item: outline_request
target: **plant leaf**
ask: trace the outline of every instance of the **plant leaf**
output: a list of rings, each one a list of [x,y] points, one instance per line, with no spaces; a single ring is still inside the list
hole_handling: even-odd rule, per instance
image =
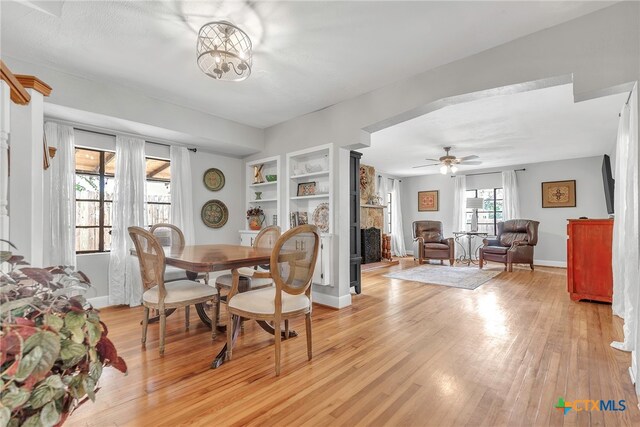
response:
[[[42,348],[42,354],[35,369],[33,370],[32,375],[39,378],[45,376],[52,367],[58,357],[61,349],[59,337],[55,333],[48,331],[39,331],[27,339],[25,342],[23,353],[24,354],[31,350],[33,347],[38,346]]]
[[[1,402],[3,406],[7,407],[12,410],[21,406],[26,402],[27,402],[30,396],[30,392],[21,388],[15,388],[14,390],[10,391],[3,396]]]
[[[8,425],[11,418],[11,410],[7,407],[0,407],[0,427],[4,427]]]
[[[80,328],[72,328],[74,329],[70,329],[71,334],[72,334],[71,338],[74,343],[81,344],[84,342],[85,336],[84,331]]]
[[[24,307],[32,303],[34,299],[33,297],[28,297],[6,302],[0,305],[0,312],[3,316],[10,311]]]
[[[40,421],[44,427],[49,427],[54,426],[59,421],[60,415],[57,409],[54,401],[51,401],[44,406],[40,413]]]
[[[21,359],[18,368],[18,370],[14,378],[17,381],[22,382],[28,378],[36,367],[41,359],[43,354],[43,350],[40,346],[36,346],[27,354]]]
[[[61,359],[65,362],[65,365],[70,365],[72,361],[77,360],[81,358],[86,355],[86,347],[82,344],[75,343],[70,340],[66,340],[62,342],[62,347],[60,351],[60,355]]]
[[[52,388],[45,384],[40,384],[32,391],[31,396],[29,400],[30,405],[35,409],[40,408],[51,401],[56,393],[56,389]]]
[[[64,320],[60,317],[53,314],[46,314],[45,317],[45,324],[56,331],[60,331],[64,324]]]
[[[82,328],[85,323],[85,317],[84,313],[70,312],[65,315],[64,322],[65,326],[70,330],[77,328]]]
[[[89,339],[89,343],[91,347],[95,347],[99,340],[100,340],[102,333],[99,323],[95,323],[87,321],[86,324],[87,331]]]
[[[27,419],[22,425],[22,427],[42,427],[40,420],[39,414],[36,413]]]
[[[52,375],[48,377],[44,380],[42,384],[44,384],[55,389],[63,389],[65,386],[60,376],[61,375],[55,374],[57,375]]]
[[[53,279],[53,275],[45,269],[32,267],[28,267],[24,268],[19,269],[25,276],[34,281],[42,285],[46,285],[50,283]]]
[[[102,374],[103,368],[102,364],[99,362],[92,362],[90,365],[89,373],[90,377],[94,380],[95,383],[97,383]]]

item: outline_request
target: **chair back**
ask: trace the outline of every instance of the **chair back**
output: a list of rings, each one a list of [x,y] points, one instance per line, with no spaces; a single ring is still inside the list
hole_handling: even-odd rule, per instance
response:
[[[269,226],[261,230],[256,237],[253,243],[253,247],[258,248],[264,248],[273,249],[277,241],[281,234],[281,230],[279,226]],[[259,267],[268,271],[271,267],[268,265],[260,265],[255,267],[256,271]]]
[[[444,238],[443,231],[443,225],[441,221],[425,220],[420,221],[413,221],[413,228],[414,238],[421,237],[423,238],[425,243],[437,243],[441,242]]]
[[[159,286],[159,300],[162,301],[166,295],[164,284],[165,262],[165,255],[162,247],[158,241],[151,232],[147,231],[139,227],[133,226],[128,228],[129,234],[134,243],[137,256],[139,261],[143,287],[143,292],[156,286]]]
[[[316,227],[312,225],[302,225],[289,230],[280,236],[276,242],[270,260],[270,270],[277,289],[293,295],[305,293],[309,296],[320,243],[320,238]],[[281,296],[281,292],[276,292],[276,307]]]
[[[517,241],[526,241],[530,246],[534,246],[537,244],[538,236],[538,230],[539,222],[537,221],[525,219],[514,219],[498,223],[498,240],[502,246],[510,246]]]
[[[150,231],[159,242],[162,247],[180,248],[184,248],[185,244],[185,240],[183,232],[176,225],[165,223],[159,223],[151,226]]]

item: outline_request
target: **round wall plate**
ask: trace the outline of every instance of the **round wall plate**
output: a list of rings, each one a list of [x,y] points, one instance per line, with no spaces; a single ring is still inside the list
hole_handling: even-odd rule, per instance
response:
[[[219,200],[210,200],[204,204],[201,210],[201,217],[204,224],[211,228],[220,228],[225,225],[228,220],[229,212],[228,214],[228,209],[224,203]]]
[[[224,187],[225,183],[225,178],[224,174],[220,169],[214,168],[210,168],[204,173],[203,178],[203,182],[206,188],[212,191],[219,191]]]

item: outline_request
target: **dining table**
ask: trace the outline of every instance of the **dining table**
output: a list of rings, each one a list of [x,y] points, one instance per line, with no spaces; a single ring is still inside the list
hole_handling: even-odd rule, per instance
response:
[[[203,273],[205,277],[205,283],[209,284],[209,273],[226,270],[231,270],[232,280],[232,286],[228,295],[232,295],[245,289],[239,289],[240,277],[238,269],[245,267],[252,267],[260,265],[269,265],[272,249],[238,245],[222,244],[210,244],[206,245],[190,245],[170,247],[165,247],[165,264],[186,270],[189,278],[194,278]],[[222,365],[226,358],[227,345],[226,341],[224,346],[217,354],[211,364],[211,368],[216,368]],[[233,316],[232,327],[232,344],[236,342],[240,329],[242,319],[238,316]],[[197,304],[196,309],[201,320],[206,324],[210,325],[216,320],[208,318],[204,304]],[[274,328],[268,322],[256,320],[259,326],[268,333],[275,334]],[[282,331],[283,339],[298,336],[295,331],[290,330],[286,337]],[[216,324],[217,329],[223,331],[227,329]]]

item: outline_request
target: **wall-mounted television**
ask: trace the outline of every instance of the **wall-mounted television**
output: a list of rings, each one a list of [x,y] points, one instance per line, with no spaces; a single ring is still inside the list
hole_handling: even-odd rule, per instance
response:
[[[614,213],[614,193],[615,181],[612,175],[611,164],[609,155],[604,155],[602,166],[602,172],[604,188],[605,199],[606,203],[607,211],[610,215]]]

